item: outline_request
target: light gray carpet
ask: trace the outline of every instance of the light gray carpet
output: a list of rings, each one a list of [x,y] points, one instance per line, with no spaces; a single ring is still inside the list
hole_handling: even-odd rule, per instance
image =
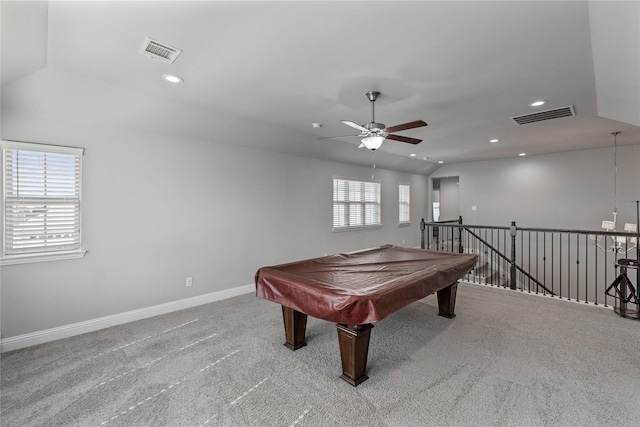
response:
[[[438,317],[435,295],[418,302],[379,322],[372,331],[368,368],[370,379],[355,388],[338,378],[341,372],[335,324],[309,318],[306,347],[294,352],[283,346],[284,336],[280,306],[246,295],[1,355],[1,426],[22,426],[392,426],[476,426],[505,425],[640,426],[640,322],[619,317],[610,310],[477,285],[460,284],[455,319]]]

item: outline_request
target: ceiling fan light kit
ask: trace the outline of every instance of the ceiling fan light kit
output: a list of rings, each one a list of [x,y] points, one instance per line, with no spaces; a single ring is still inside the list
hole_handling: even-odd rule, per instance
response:
[[[370,137],[366,137],[361,140],[363,145],[370,150],[373,151],[377,150],[381,146],[384,141],[385,138],[382,136],[368,136]]]

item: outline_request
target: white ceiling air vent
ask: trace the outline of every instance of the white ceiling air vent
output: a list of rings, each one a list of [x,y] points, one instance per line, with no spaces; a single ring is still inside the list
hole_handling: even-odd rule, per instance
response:
[[[559,108],[538,112],[511,118],[519,125],[520,125],[542,121],[564,117],[576,116],[572,105]]]
[[[139,51],[142,54],[151,58],[160,60],[167,63],[173,63],[180,54],[183,51],[169,45],[150,38],[146,37]]]

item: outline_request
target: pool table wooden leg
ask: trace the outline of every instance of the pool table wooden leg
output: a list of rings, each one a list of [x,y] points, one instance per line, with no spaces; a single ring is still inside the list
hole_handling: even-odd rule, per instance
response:
[[[454,312],[455,308],[455,302],[457,290],[458,282],[455,282],[447,287],[437,291],[437,295],[439,308],[439,315],[448,318],[452,318],[456,316]]]
[[[356,386],[369,378],[366,374],[366,367],[371,328],[374,328],[372,324],[354,325],[337,324],[337,328],[343,373],[340,378],[352,385]]]
[[[290,349],[295,351],[296,350],[307,345],[305,339],[307,319],[307,315],[288,307],[282,306],[283,319],[284,321],[285,337],[286,341],[284,345]]]

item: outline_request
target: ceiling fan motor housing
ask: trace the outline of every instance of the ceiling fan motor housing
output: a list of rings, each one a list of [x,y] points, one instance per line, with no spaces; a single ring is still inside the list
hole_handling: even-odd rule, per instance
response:
[[[378,132],[383,130],[384,128],[385,130],[385,125],[381,123],[372,122],[370,123],[363,124],[363,127],[373,132]]]

